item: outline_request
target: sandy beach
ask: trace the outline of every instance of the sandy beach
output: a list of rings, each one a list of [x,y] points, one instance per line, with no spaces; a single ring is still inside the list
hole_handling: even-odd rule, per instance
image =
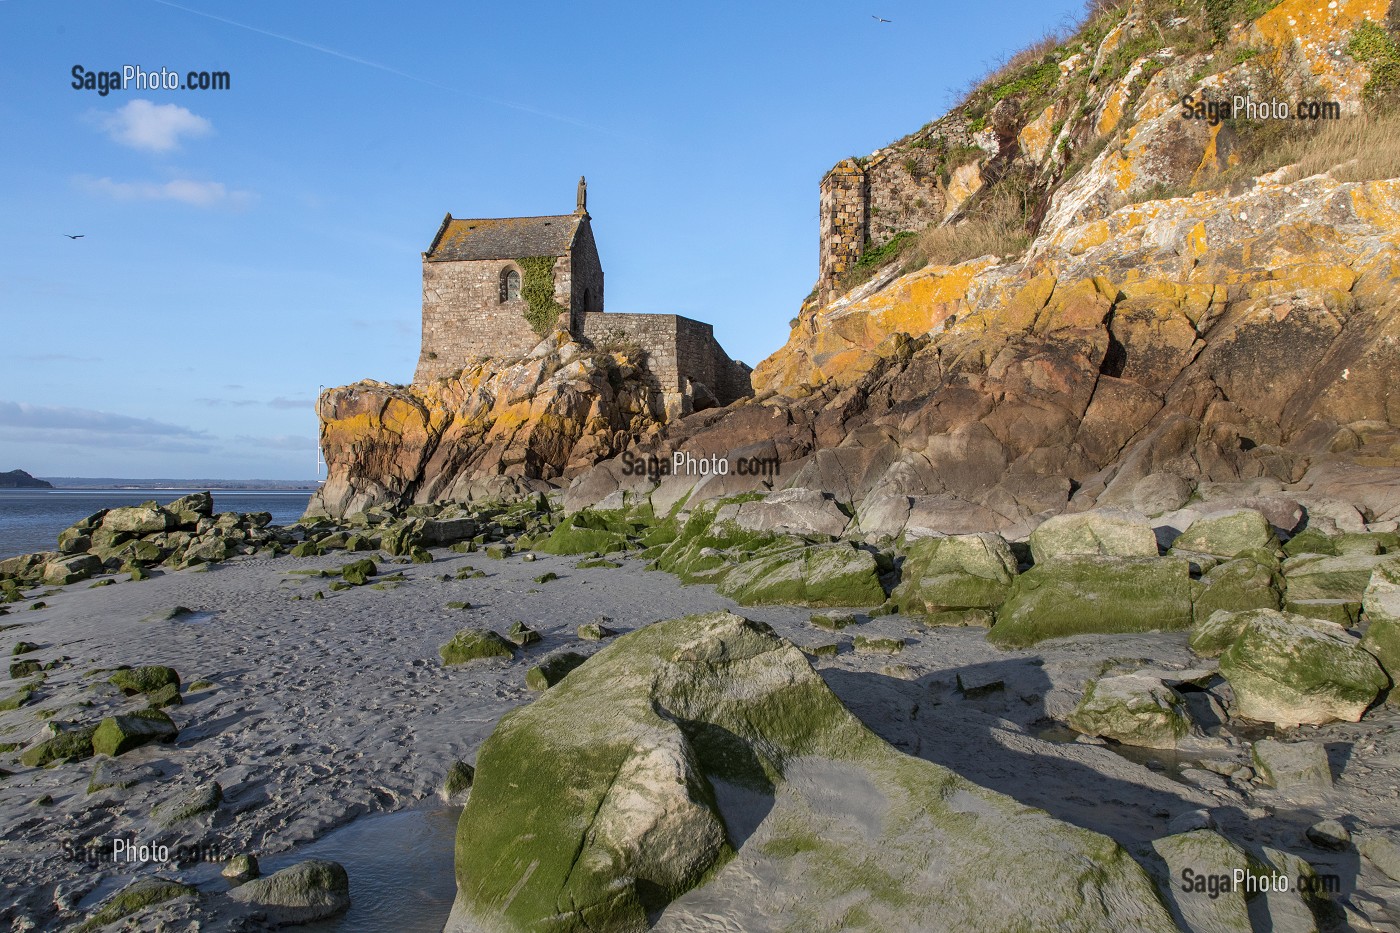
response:
[[[1056,727],[1078,703],[1086,681],[1115,669],[1195,667],[1184,633],[1079,637],[1012,652],[989,645],[981,628],[926,628],[903,616],[866,617],[837,635],[811,626],[807,608],[741,608],[706,585],[685,586],[633,559],[616,568],[576,569],[576,557],[496,558],[437,549],[431,564],[381,562],[384,574],[403,572],[403,583],[329,591],[327,579],[296,571],[339,568],[347,556],[253,558],[93,588],[90,581],[47,590],[0,618],[10,639],[39,645],[26,659],[59,661],[30,705],[0,715],[8,776],[0,785],[0,817],[7,829],[0,847],[0,920],[14,929],[62,929],[133,878],[154,873],[195,883],[207,897],[179,900],[142,916],[173,930],[262,928],[227,898],[217,862],[189,865],[91,863],[66,857],[75,848],[119,838],[269,858],[292,853],[359,817],[414,808],[435,798],[452,761],[470,761],[501,715],[533,697],[523,678],[534,661],[562,648],[590,654],[602,645],[577,638],[576,627],[605,615],[620,634],[662,620],[723,607],[765,622],[800,647],[839,643],[839,654],[812,662],[835,693],[866,725],[903,752],[944,765],[969,780],[1133,847],[1166,834],[1173,820],[1202,809],[1229,837],[1300,853],[1321,872],[1339,876],[1343,904],[1380,925],[1400,917],[1400,888],[1350,852],[1330,851],[1307,842],[1305,829],[1322,818],[1342,819],[1351,829],[1394,829],[1400,809],[1400,718],[1392,708],[1371,713],[1363,722],[1292,731],[1327,747],[1336,781],[1333,789],[1297,798],[1247,780],[1248,746],[1233,737],[1204,737],[1194,752],[1119,751]],[[17,765],[18,752],[52,722],[87,723],[141,705],[107,683],[107,670],[124,664],[172,666],[185,686],[184,704],[168,710],[181,732],[171,745],[148,745],[120,756],[32,769]],[[661,918],[662,929],[769,929],[783,898],[740,897],[730,882],[737,870],[679,900]],[[436,649],[464,626],[504,629],[517,619],[540,631],[543,640],[509,660],[445,668]],[[218,781],[224,796],[216,810],[168,829],[154,823],[151,809],[183,788]],[[854,634],[905,639],[898,655],[856,654],[850,647]],[[761,878],[761,825],[735,863]],[[133,785],[88,792],[95,768]],[[455,579],[465,566],[485,571],[484,578]],[[159,618],[176,605],[193,611],[173,619]]]

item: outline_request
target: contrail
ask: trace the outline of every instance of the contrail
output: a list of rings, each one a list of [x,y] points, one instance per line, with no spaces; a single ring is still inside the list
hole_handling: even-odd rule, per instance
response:
[[[484,102],[611,135],[619,135],[571,117],[508,101],[464,92],[377,62],[354,56],[338,50],[187,7],[169,0],[152,0],[156,3],[313,50],[347,61],[365,66],[451,93],[459,94]]]

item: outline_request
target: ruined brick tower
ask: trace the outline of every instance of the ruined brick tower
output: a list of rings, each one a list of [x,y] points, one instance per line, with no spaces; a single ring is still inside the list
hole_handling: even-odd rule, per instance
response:
[[[834,166],[822,179],[820,190],[820,264],[819,295],[821,303],[826,304],[835,296],[839,279],[860,259],[868,234],[868,196],[865,170],[853,159],[846,159]]]
[[[413,382],[420,384],[451,376],[478,359],[514,359],[528,354],[551,328],[566,329],[575,339],[602,347],[625,340],[645,353],[645,365],[672,418],[753,394],[747,365],[730,359],[714,338],[711,325],[672,314],[604,314],[604,277],[588,214],[586,181],[579,179],[575,210],[571,215],[486,219],[457,219],[447,214],[423,257],[422,347]]]

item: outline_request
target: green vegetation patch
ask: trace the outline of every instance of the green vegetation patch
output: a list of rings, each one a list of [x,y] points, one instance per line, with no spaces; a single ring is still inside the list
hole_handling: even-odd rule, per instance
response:
[[[84,760],[93,756],[92,742],[96,727],[89,726],[62,733],[43,743],[27,750],[21,756],[21,763],[31,767],[41,767],[55,762]]]
[[[487,658],[502,658],[511,659],[514,655],[514,646],[496,632],[471,629],[463,629],[456,633],[449,642],[440,647],[439,652],[445,665],[456,665]]]
[[[997,614],[997,620],[987,636],[989,641],[1003,647],[1022,647],[1049,638],[1092,633],[1120,633],[1189,628],[1193,621],[1193,591],[1188,562],[1182,558],[1053,557],[1016,577],[1010,595]]]
[[[1394,97],[1400,89],[1400,45],[1389,31],[1371,20],[1365,18],[1354,28],[1346,46],[1347,52],[1355,59],[1369,65],[1371,74],[1364,91],[1368,100],[1377,101]]]
[[[77,933],[86,933],[107,926],[156,904],[186,896],[197,896],[197,890],[192,886],[160,878],[145,878],[134,882],[123,889],[105,903],[81,925],[77,929]]]
[[[178,688],[180,684],[179,675],[173,669],[163,666],[145,666],[137,668],[125,668],[117,671],[109,677],[109,682],[116,686],[128,695],[140,693],[154,693],[167,686],[172,684]]]
[[[541,337],[545,336],[552,330],[559,316],[566,310],[555,301],[554,257],[530,257],[516,260],[524,272],[522,284],[522,296],[528,304],[523,316],[534,331]]]

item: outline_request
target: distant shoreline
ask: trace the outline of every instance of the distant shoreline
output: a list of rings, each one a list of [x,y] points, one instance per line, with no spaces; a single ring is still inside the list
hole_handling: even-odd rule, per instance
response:
[[[57,489],[107,489],[150,490],[154,491],[191,489],[214,490],[237,490],[241,489],[258,490],[315,490],[322,484],[318,480],[262,480],[172,479],[166,478],[150,479],[67,477],[47,476],[42,478]]]

